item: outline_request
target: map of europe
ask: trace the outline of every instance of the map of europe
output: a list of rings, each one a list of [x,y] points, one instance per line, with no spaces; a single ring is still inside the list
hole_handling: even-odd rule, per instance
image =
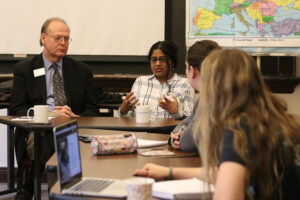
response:
[[[270,48],[275,47],[279,47],[283,48],[290,47],[294,48],[300,46],[300,0],[189,0],[187,3],[187,12],[188,16],[187,27],[187,40],[190,40],[190,44],[194,40],[211,38],[217,41],[220,45],[225,46],[254,47]]]

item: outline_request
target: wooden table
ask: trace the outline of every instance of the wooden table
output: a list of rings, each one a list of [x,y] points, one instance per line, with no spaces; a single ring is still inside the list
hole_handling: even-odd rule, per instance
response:
[[[110,155],[104,156],[96,156],[92,154],[91,148],[89,143],[80,142],[81,159],[82,161],[83,176],[92,177],[112,178],[119,179],[124,179],[132,177],[136,169],[141,168],[147,163],[150,162],[166,166],[183,167],[196,167],[201,165],[199,157],[194,153],[188,153],[174,150],[166,145],[158,147],[151,149],[167,149],[175,153],[174,155],[170,156],[164,156],[146,157],[135,153],[131,154]],[[106,134],[117,134],[124,133],[124,131],[96,130],[93,130],[79,129],[79,135]],[[146,139],[159,140],[167,140],[169,135],[160,134],[156,134],[136,132],[138,138]],[[69,199],[73,197],[75,200],[75,196],[69,195],[62,195],[60,192],[58,183],[55,183],[50,192],[50,198],[57,199]],[[49,159],[47,163],[47,167],[51,167],[56,166],[56,154]],[[106,199],[108,198],[85,197],[81,198],[88,199]],[[76,196],[76,200],[80,198],[79,196]]]
[[[6,124],[10,127],[15,127],[29,131],[33,131],[35,136],[34,139],[34,152],[35,157],[34,162],[34,193],[35,199],[40,199],[41,174],[40,156],[40,152],[41,146],[40,147],[41,134],[48,132],[52,132],[53,128],[68,122],[72,120],[77,120],[79,128],[100,129],[120,130],[127,131],[154,132],[164,133],[169,134],[170,132],[180,121],[176,120],[172,118],[159,118],[149,123],[140,124],[136,123],[135,118],[124,117],[120,118],[108,117],[86,117],[72,118],[60,116],[55,118],[50,121],[51,123],[46,125],[36,124],[30,124],[25,121],[13,121],[12,119],[16,118],[16,116],[0,116],[0,123]],[[8,149],[7,155],[8,159],[7,161],[8,173],[8,186],[9,190],[1,193],[0,194],[4,194],[9,192],[14,191],[14,158],[13,160],[14,152],[14,135],[12,131],[8,131],[7,143]]]
[[[121,130],[132,131],[145,132],[160,133],[164,133],[169,134],[173,129],[180,121],[173,118],[157,118],[149,123],[136,123],[136,119],[131,117],[82,117],[78,118],[75,118],[77,121],[80,128],[106,129],[109,130]]]
[[[33,162],[34,168],[34,198],[37,200],[41,199],[41,162],[40,153],[41,145],[40,143],[42,134],[46,134],[46,132],[52,132],[53,127],[61,125],[70,121],[70,118],[63,117],[59,117],[52,119],[50,124],[42,125],[44,124],[31,124],[24,121],[13,121],[12,119],[17,118],[13,116],[0,116],[0,122],[9,126],[10,131],[6,134],[8,135],[7,140],[7,147],[8,149],[7,154],[8,160],[7,158],[8,178],[8,191],[1,192],[0,194],[3,195],[10,192],[15,190],[14,187],[14,133],[10,130],[14,127],[16,127],[28,131],[33,131],[34,133],[34,164]]]

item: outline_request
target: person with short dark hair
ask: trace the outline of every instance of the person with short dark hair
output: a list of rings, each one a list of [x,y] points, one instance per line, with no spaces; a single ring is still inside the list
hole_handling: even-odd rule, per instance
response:
[[[202,40],[196,42],[188,49],[186,59],[186,75],[189,82],[192,88],[199,92],[200,85],[201,79],[201,73],[200,75],[202,61],[214,50],[221,48],[217,43],[211,40]],[[196,120],[195,113],[197,109],[197,103],[199,99],[197,99],[191,116],[189,116],[183,121],[175,127],[171,134],[170,133],[169,143],[173,148],[181,150],[185,152],[197,152],[198,154],[197,142],[194,141],[193,134],[193,125]]]
[[[70,29],[64,20],[59,18],[50,18],[45,21],[41,30],[40,43],[44,48],[42,53],[32,58],[20,62],[16,64],[14,75],[14,81],[12,91],[11,101],[9,109],[9,115],[20,116],[26,115],[28,109],[36,105],[48,105],[50,115],[55,116],[61,115],[66,117],[89,116],[98,116],[97,101],[97,93],[92,73],[89,66],[83,63],[70,58],[66,56],[70,41]],[[33,134],[17,129],[15,135],[15,142],[17,162],[21,168],[23,158],[33,159]],[[53,134],[46,134],[42,139],[42,150],[41,155],[43,166],[50,157],[54,153]],[[33,194],[33,170],[31,169],[22,190],[17,192],[16,199],[31,199]]]
[[[149,52],[148,57],[153,75],[141,76],[136,79],[129,94],[125,98],[119,110],[119,116],[128,116],[128,112],[130,116],[134,116],[134,110],[137,105],[149,105],[151,118],[182,118],[191,115],[194,103],[194,90],[190,86],[186,78],[182,78],[174,71],[177,64],[177,47],[174,42],[168,41],[159,41],[152,45]]]

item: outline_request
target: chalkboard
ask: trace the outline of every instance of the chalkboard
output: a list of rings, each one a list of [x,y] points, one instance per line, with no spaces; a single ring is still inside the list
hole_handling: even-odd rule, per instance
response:
[[[49,1],[43,0],[28,0],[24,1],[16,0],[11,0],[7,1],[1,1],[0,6],[0,54],[12,54],[16,55],[21,54],[38,54],[43,50],[39,45],[40,29],[43,22],[50,17],[59,17],[65,19],[71,29],[71,33],[72,43],[70,44],[68,54],[77,55],[101,55],[142,56],[147,55],[150,46],[155,42],[159,40],[164,40],[165,14],[165,1],[161,0],[63,0],[53,0]]]

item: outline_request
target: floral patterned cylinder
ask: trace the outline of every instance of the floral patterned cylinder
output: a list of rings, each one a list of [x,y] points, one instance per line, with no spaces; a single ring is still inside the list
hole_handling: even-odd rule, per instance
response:
[[[134,152],[137,148],[137,140],[136,136],[132,133],[125,133],[127,134],[115,135],[104,135],[94,136],[92,139],[91,144],[92,152],[96,155],[120,154],[123,153],[130,153]]]

